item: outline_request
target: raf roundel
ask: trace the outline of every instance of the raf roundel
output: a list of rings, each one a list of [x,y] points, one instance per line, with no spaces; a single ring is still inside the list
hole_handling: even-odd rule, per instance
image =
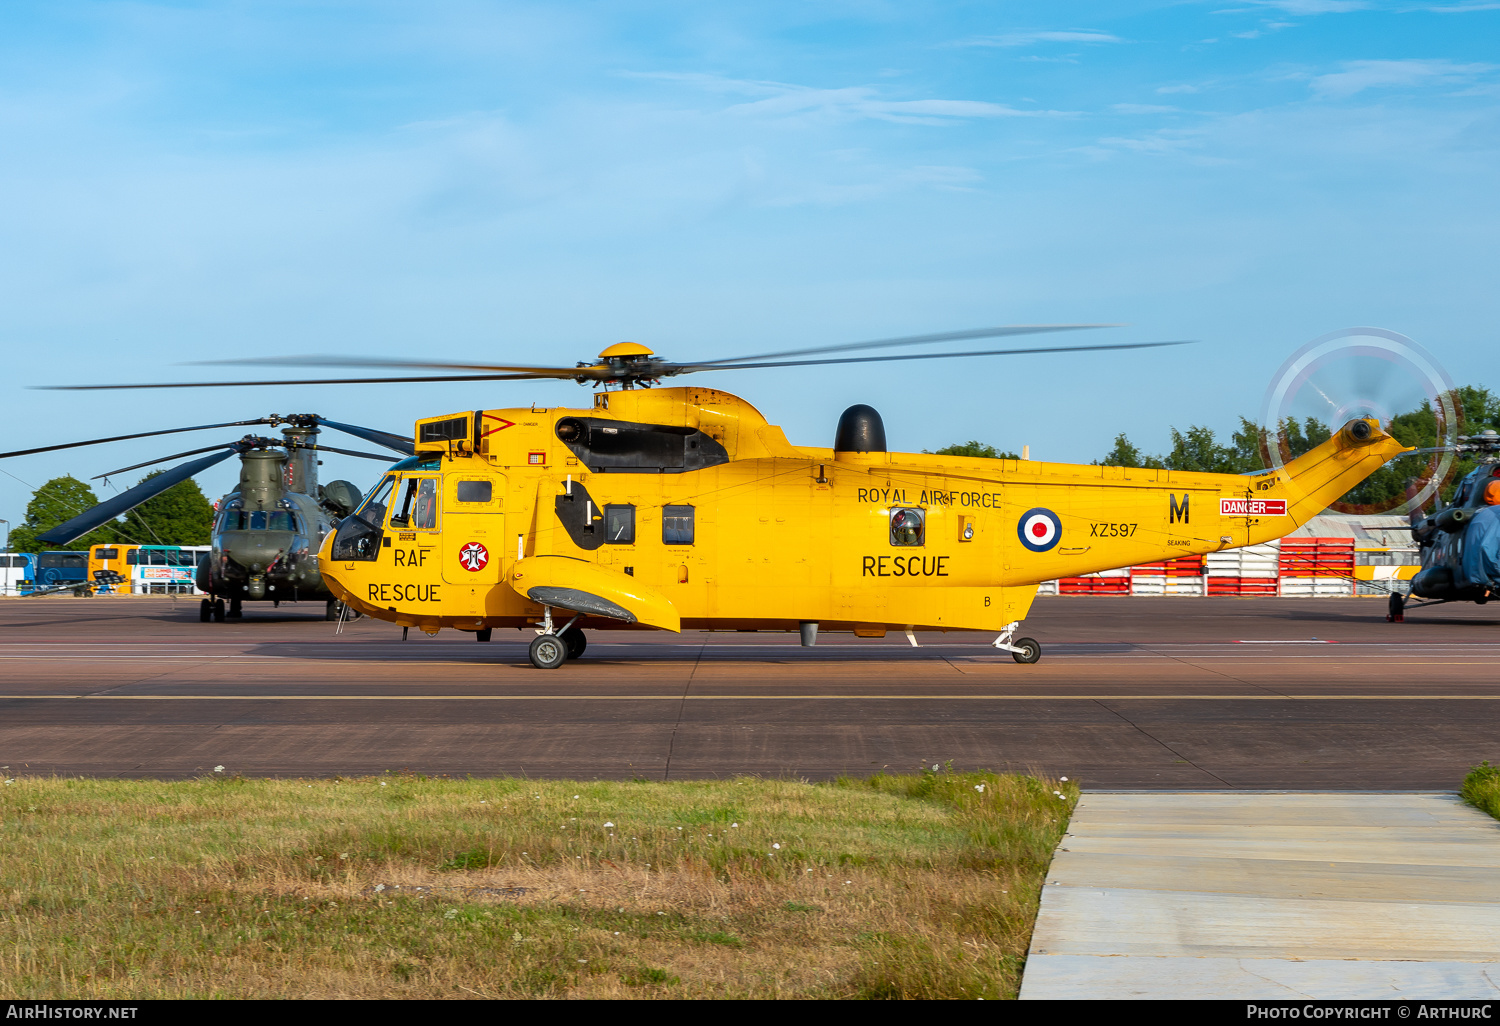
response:
[[[1050,550],[1058,543],[1061,533],[1061,522],[1056,514],[1046,508],[1033,508],[1022,515],[1018,524],[1018,535],[1023,546],[1032,551],[1043,552]]]
[[[489,561],[489,555],[487,549],[482,543],[470,542],[461,548],[458,554],[459,560],[464,568],[471,572],[476,572],[482,569]]]

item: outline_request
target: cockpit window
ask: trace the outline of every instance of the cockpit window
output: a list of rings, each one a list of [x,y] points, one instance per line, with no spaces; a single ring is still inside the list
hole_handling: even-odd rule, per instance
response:
[[[398,511],[391,516],[391,527],[433,530],[437,528],[437,479],[433,477],[411,477],[406,479],[406,485]]]
[[[372,491],[360,508],[356,515],[370,524],[379,526],[385,518],[387,501],[398,479],[396,475],[388,475]]]
[[[415,528],[429,530],[435,529],[437,525],[437,479],[428,477],[421,479],[417,494]]]

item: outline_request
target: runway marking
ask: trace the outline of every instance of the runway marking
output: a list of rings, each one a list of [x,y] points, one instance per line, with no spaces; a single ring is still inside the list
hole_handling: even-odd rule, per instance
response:
[[[1472,701],[1500,700],[1500,694],[1355,694],[1066,694],[1060,695],[1038,694],[805,694],[787,695],[739,694],[685,695],[679,694],[634,695],[190,695],[54,694],[32,695],[0,695],[0,702],[17,700],[162,701],[600,701],[872,701],[1160,701]]]

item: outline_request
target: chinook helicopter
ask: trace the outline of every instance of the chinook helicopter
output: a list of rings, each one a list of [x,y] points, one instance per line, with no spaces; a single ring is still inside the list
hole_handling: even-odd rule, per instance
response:
[[[1275,469],[1239,475],[890,452],[880,414],[864,404],[843,411],[830,448],[794,445],[747,400],[713,388],[657,387],[663,379],[700,371],[1156,347],[1177,342],[864,356],[826,354],[1096,326],[1068,325],[992,328],[688,363],[663,360],[642,344],[620,343],[573,367],[321,357],[226,362],[403,369],[403,376],[273,382],[291,384],[568,379],[601,387],[588,407],[478,409],[417,420],[413,455],[394,465],[318,550],[322,579],[349,609],[434,635],[446,626],[488,641],[495,627],[537,631],[528,654],[536,668],[555,668],[585,651],[584,629],[788,631],[813,646],[820,630],[873,637],[921,631],[999,631],[993,645],[1023,664],[1039,660],[1041,644],[1015,635],[1043,580],[1268,541],[1290,532],[1395,456],[1408,451],[1371,416],[1354,416],[1323,442]],[[121,387],[204,387],[196,382],[171,384]]]
[[[243,438],[97,474],[96,480],[170,460],[210,452],[215,453],[159,474],[38,536],[45,543],[63,545],[107,523],[176,484],[236,455],[242,459],[238,486],[219,501],[211,533],[211,551],[197,563],[195,586],[208,596],[200,602],[200,621],[241,618],[243,600],[325,601],[325,616],[334,620],[345,612],[322,580],[315,556],[321,542],[361,501],[361,491],[349,481],[336,480],[325,486],[318,483],[316,453],[325,451],[390,463],[392,457],[316,444],[320,426],[330,427],[384,446],[403,456],[414,452],[411,439],[373,429],[330,421],[313,414],[275,415],[253,420],[146,432],[0,454],[4,458],[143,437],[251,425],[282,427],[281,440],[248,434]]]

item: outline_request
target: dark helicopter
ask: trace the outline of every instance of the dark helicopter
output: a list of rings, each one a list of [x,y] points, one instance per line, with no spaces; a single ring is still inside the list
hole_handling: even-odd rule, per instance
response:
[[[1479,465],[1463,477],[1453,495],[1452,502],[1427,516],[1416,510],[1410,515],[1412,535],[1418,546],[1422,568],[1411,580],[1411,597],[1430,600],[1412,608],[1452,601],[1471,601],[1482,604],[1492,597],[1500,597],[1500,436],[1492,428],[1476,435],[1458,437],[1458,446],[1442,447],[1448,451],[1479,456]],[[1390,594],[1388,621],[1402,622],[1408,598],[1399,592]]]
[[[389,463],[392,457],[316,444],[321,425],[376,443],[405,457],[414,453],[412,438],[329,420],[313,414],[273,415],[260,419],[139,433],[0,454],[2,458],[157,435],[252,425],[283,427],[281,440],[249,434],[238,440],[184,452],[96,475],[104,478],[168,460],[209,452],[214,453],[158,474],[37,537],[41,542],[61,546],[103,525],[175,485],[237,454],[242,459],[238,486],[219,501],[211,535],[211,551],[197,563],[196,586],[208,595],[200,604],[200,621],[240,618],[242,600],[325,601],[327,618],[336,619],[344,612],[322,581],[316,556],[323,538],[361,503],[360,488],[343,479],[319,485],[316,452],[326,451]]]

